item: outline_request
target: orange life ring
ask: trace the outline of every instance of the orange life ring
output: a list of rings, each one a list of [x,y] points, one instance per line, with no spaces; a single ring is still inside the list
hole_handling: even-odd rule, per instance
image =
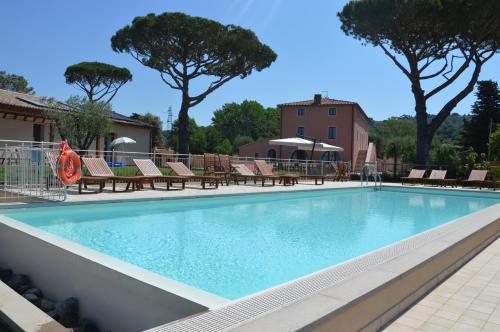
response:
[[[63,184],[67,185],[71,185],[77,183],[81,176],[81,164],[80,157],[73,151],[69,147],[66,142],[61,142],[61,152],[57,160],[57,174],[59,179]]]

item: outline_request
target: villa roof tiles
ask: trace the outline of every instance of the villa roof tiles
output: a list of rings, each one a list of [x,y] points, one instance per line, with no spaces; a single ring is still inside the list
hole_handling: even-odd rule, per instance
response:
[[[0,109],[2,105],[13,107],[17,107],[34,111],[45,112],[48,108],[48,98],[12,91],[8,90],[0,89]],[[151,127],[151,125],[145,123],[138,120],[133,119],[129,117],[116,112],[112,112],[112,117],[113,121],[121,123],[126,123],[138,126]],[[55,102],[59,104],[58,108],[62,110],[69,110],[69,107],[64,103],[56,100]]]
[[[329,98],[321,98],[321,103],[319,104],[315,104],[313,99],[309,100],[293,102],[283,103],[278,105],[278,107],[287,106],[314,106],[312,105],[323,106],[344,105],[354,105],[358,104],[356,102],[341,100]]]
[[[32,109],[39,110],[42,108],[34,103],[27,102],[28,98],[34,102],[42,102],[43,98],[27,94],[6,90],[0,89],[0,104],[15,106]]]

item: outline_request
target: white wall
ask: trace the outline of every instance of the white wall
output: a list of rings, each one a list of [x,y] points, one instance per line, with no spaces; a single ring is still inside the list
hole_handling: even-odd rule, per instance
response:
[[[128,137],[133,139],[137,142],[134,144],[127,144],[119,147],[119,151],[140,152],[151,152],[151,144],[150,129],[142,127],[131,126],[115,123],[113,126],[112,132],[116,134],[116,138],[121,137]],[[100,148],[104,148],[103,141]]]
[[[4,119],[0,119],[0,140],[12,140],[33,141],[33,122],[25,121]]]
[[[138,143],[121,146],[119,149],[120,151],[139,152],[143,152],[147,153],[151,152],[151,130],[145,127],[132,126],[117,123],[113,123],[112,132],[117,137],[128,137],[133,139]],[[33,127],[34,123],[29,121],[12,120],[8,119],[0,119],[0,140],[10,140],[33,141]],[[50,129],[48,124],[45,124],[42,133],[44,141],[50,141]],[[55,128],[54,139],[56,142],[60,140],[60,135]],[[100,150],[104,149],[104,138],[100,137]],[[88,149],[95,150],[96,147],[95,140]]]

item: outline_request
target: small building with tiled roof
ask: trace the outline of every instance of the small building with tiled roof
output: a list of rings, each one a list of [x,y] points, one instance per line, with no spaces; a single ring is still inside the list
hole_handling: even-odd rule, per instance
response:
[[[278,104],[281,116],[280,131],[280,138],[301,137],[312,139],[344,148],[344,152],[316,152],[312,159],[319,160],[337,160],[350,161],[354,164],[358,158],[359,152],[368,150],[368,136],[369,118],[359,104],[356,102],[322,97],[319,93],[312,98],[314,99]],[[241,156],[247,156],[265,158],[297,159],[302,160],[311,158],[310,151],[299,150],[293,147],[281,146],[270,146],[267,138],[253,143],[241,146],[239,150]]]
[[[50,110],[48,106],[47,98],[23,93],[0,89],[0,140],[36,141],[59,141],[60,137],[55,127],[51,122],[47,114]],[[90,150],[109,150],[109,145],[114,138],[126,136],[133,139],[138,143],[128,146],[124,146],[124,150],[143,152],[151,152],[151,136],[152,128],[150,125],[115,112],[112,112],[112,119],[113,123],[111,132],[105,137],[98,137],[92,144]],[[68,110],[64,103],[55,101],[59,104],[62,111]]]

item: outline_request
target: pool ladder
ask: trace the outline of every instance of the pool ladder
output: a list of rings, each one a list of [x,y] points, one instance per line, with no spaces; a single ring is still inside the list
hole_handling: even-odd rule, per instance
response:
[[[370,178],[372,178],[374,183],[374,190],[376,191],[380,191],[382,187],[382,180],[381,173],[376,170],[376,166],[377,165],[369,163],[371,164],[366,163],[363,167],[363,168],[360,174],[361,184],[362,188],[364,186],[369,186]]]

